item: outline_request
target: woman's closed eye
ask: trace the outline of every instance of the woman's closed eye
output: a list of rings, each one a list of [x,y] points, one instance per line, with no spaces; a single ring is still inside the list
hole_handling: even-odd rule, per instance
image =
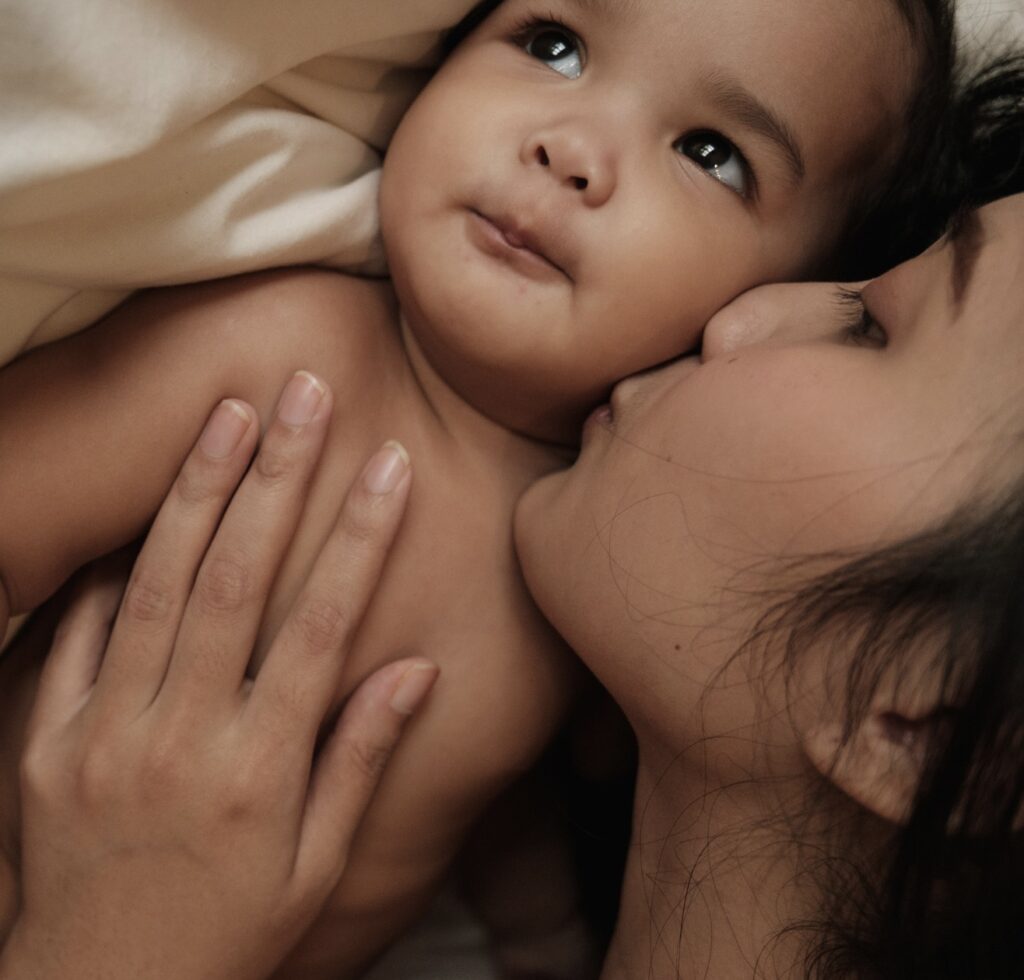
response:
[[[539,22],[534,21],[527,24],[513,33],[513,40],[530,56],[546,64],[553,70],[571,80],[579,78],[582,74],[584,62],[584,51],[581,40],[570,30],[563,25],[551,21]]]
[[[846,317],[841,329],[841,335],[844,340],[858,346],[878,349],[885,348],[888,344],[889,339],[885,330],[875,319],[865,304],[861,290],[838,286],[837,297]]]
[[[744,198],[752,197],[756,185],[751,167],[742,153],[728,138],[712,130],[700,130],[686,134],[672,145],[677,152],[691,160],[711,176]]]

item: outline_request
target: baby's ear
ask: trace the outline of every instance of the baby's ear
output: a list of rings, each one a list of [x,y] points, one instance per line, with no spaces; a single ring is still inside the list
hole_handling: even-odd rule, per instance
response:
[[[945,713],[940,710],[916,717],[885,705],[868,711],[848,729],[841,720],[826,721],[807,730],[802,737],[804,751],[812,765],[825,778],[869,811],[893,823],[902,824],[908,820],[924,771],[932,741],[937,737]]]

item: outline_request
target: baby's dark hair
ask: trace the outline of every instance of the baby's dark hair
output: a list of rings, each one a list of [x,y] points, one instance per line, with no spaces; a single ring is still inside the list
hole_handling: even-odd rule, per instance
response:
[[[956,212],[983,204],[1021,188],[1022,135],[1006,125],[1005,116],[1019,111],[1022,95],[1020,58],[991,59],[983,66],[959,67],[953,0],[891,0],[903,16],[921,61],[904,118],[905,138],[883,173],[871,175],[870,186],[862,186],[847,204],[848,218],[833,255],[811,273],[817,277],[853,280],[873,277],[923,250],[940,235]],[[503,0],[482,0],[447,35],[445,47],[448,54],[498,7]]]
[[[883,875],[858,866],[847,841],[833,841],[832,857],[815,868],[822,895],[820,918],[791,924],[784,932],[806,936],[805,976],[819,980],[1008,980],[1019,977],[1024,959],[1024,716],[1024,478],[1010,492],[990,506],[964,508],[939,527],[813,578],[794,595],[782,599],[764,616],[751,643],[782,641],[785,676],[798,678],[806,651],[821,650],[824,637],[856,638],[852,652],[840,642],[834,648],[849,666],[840,669],[846,683],[845,720],[848,735],[867,711],[883,677],[922,653],[924,642],[943,683],[928,762],[909,820],[892,841]],[[1016,436],[1011,451],[1021,455],[1021,435]]]
[[[1024,54],[1009,52],[1003,55],[979,54],[969,63],[958,63],[948,0],[905,0],[925,14],[916,30],[925,34],[926,63],[907,117],[907,139],[895,164],[889,168],[890,179],[880,181],[854,204],[835,264],[826,273],[837,278],[865,279],[879,274],[930,246],[958,214],[1024,189]]]
[[[469,34],[471,34],[504,0],[481,0],[452,28],[448,31],[443,40],[443,53],[446,58]]]
[[[883,172],[872,174],[847,203],[847,217],[832,260],[813,272],[819,277],[851,280],[872,278],[928,247],[948,221],[944,200],[934,189],[947,183],[945,172],[951,161],[948,133],[955,110],[957,49],[954,7],[951,0],[894,0],[907,26],[920,60],[902,123],[903,141]]]

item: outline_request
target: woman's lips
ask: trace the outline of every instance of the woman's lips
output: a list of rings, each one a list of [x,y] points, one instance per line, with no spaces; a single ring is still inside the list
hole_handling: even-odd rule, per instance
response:
[[[563,281],[569,277],[562,268],[546,256],[536,238],[526,230],[506,227],[498,220],[493,220],[480,212],[470,209],[468,213],[469,235],[472,242],[484,253],[502,261],[519,273],[536,281]]]

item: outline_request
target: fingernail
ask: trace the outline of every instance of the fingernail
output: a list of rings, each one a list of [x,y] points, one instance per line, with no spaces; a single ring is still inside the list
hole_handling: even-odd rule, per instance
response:
[[[382,495],[389,493],[396,488],[409,467],[409,456],[404,447],[398,441],[390,441],[385,443],[371,459],[364,470],[363,479],[365,487],[373,494]]]
[[[431,664],[418,664],[409,668],[400,679],[390,700],[390,705],[396,712],[407,715],[411,715],[421,703],[434,684],[438,674],[438,668]]]
[[[235,450],[251,423],[250,413],[239,403],[231,398],[221,402],[214,411],[200,436],[199,445],[203,453],[212,459],[221,459],[227,457]]]
[[[325,391],[325,386],[309,372],[299,370],[285,387],[279,402],[277,412],[278,418],[287,425],[297,427],[307,424],[313,417]]]

